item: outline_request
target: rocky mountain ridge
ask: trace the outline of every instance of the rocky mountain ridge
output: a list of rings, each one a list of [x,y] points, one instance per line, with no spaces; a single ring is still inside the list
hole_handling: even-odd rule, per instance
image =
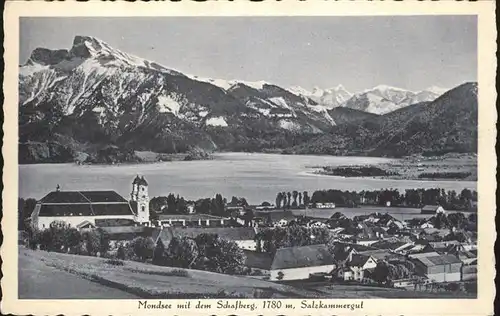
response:
[[[126,160],[135,161],[134,151],[151,151],[163,153],[184,153],[203,150],[252,151],[278,150],[300,145],[322,134],[327,134],[336,126],[374,116],[361,106],[346,106],[344,110],[338,110],[330,104],[320,103],[330,99],[335,102],[346,99],[345,105],[354,97],[342,87],[305,94],[269,83],[201,78],[176,71],[156,63],[120,51],[98,39],[86,36],[76,36],[70,49],[51,50],[43,48],[35,48],[26,64],[19,67],[19,149],[21,163],[71,161],[78,157],[94,157],[110,152]],[[328,96],[335,90],[339,97]],[[389,97],[378,93],[379,98]],[[406,99],[402,95],[400,103]]]

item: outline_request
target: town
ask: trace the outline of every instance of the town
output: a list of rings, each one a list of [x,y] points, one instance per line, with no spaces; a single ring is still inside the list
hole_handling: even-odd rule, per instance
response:
[[[147,179],[138,176],[133,179],[130,198],[126,199],[114,191],[63,191],[60,186],[38,201],[31,199],[19,199],[19,243],[31,249],[108,258],[110,263],[131,260],[155,265],[208,271],[282,283],[305,288],[320,285],[361,285],[431,293],[449,292],[473,295],[477,292],[477,193],[466,189],[458,193],[436,189],[428,190],[407,190],[404,195],[392,189],[373,192],[345,192],[334,190],[316,191],[310,196],[307,191],[278,192],[274,203],[265,201],[258,205],[249,205],[243,197],[233,197],[229,201],[218,194],[214,197],[192,201],[171,194],[165,197],[149,197]]]

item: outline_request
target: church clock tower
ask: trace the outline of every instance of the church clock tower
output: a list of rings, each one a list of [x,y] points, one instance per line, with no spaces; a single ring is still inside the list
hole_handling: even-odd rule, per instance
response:
[[[147,181],[142,177],[136,176],[132,184],[131,201],[136,204],[136,221],[140,223],[145,223],[149,222],[149,204],[148,185]]]

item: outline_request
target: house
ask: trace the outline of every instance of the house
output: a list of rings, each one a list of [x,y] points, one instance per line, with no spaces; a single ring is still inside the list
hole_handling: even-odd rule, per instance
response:
[[[320,209],[334,209],[336,207],[335,203],[329,202],[322,203],[318,202],[316,202],[315,204],[314,202],[314,207]]]
[[[358,239],[356,240],[356,244],[368,246],[372,245],[380,241],[379,240],[378,238],[369,238],[367,239]]]
[[[268,225],[276,226],[280,226],[282,227],[288,225],[291,221],[295,220],[295,216],[293,214],[290,210],[275,210],[273,211],[256,211],[255,213],[255,217],[258,217],[262,219],[262,222]]]
[[[159,225],[164,227],[169,226],[178,226],[201,227],[212,227],[223,226],[229,222],[230,219],[207,214],[159,214],[157,221]]]
[[[428,242],[429,246],[437,252],[443,254],[449,253],[450,247],[451,246],[461,245],[460,244],[460,242],[456,240],[448,240],[450,241],[432,242]]]
[[[379,249],[375,250],[369,250],[357,252],[361,255],[370,256],[373,258],[377,261],[382,260],[399,259],[404,256],[401,255],[392,253],[390,250],[386,249]]]
[[[462,263],[456,256],[449,254],[442,255],[436,254],[437,255],[420,256],[416,256],[413,261],[416,267],[417,275],[424,276],[432,282],[455,282],[461,280]]]
[[[464,265],[473,265],[477,264],[477,249],[471,249],[467,250],[462,244],[456,244],[458,245],[453,245],[449,246],[447,253],[455,255]]]
[[[419,227],[423,229],[434,228],[434,225],[428,221],[424,222],[419,226]]]
[[[265,254],[246,251],[247,258],[245,264],[249,268],[259,269],[269,274],[270,281],[289,280],[300,280],[309,279],[312,273],[320,273],[331,274],[335,267],[334,259],[325,245],[311,245],[309,246],[291,247],[281,248],[277,249],[275,253],[271,254]]]
[[[224,227],[198,228],[167,227],[158,229],[152,234],[156,245],[160,239],[162,243],[166,248],[174,237],[180,238],[184,237],[193,238],[193,239],[202,234],[215,234],[223,239],[233,241],[242,249],[252,250],[256,250],[256,243],[255,239],[256,233],[255,228],[251,227]]]
[[[377,260],[371,256],[367,255],[357,254],[353,254],[351,260],[347,262],[345,266],[337,269],[334,273],[337,278],[346,281],[356,281],[360,282],[366,278],[365,271],[375,268],[377,264]]]
[[[462,281],[466,281],[477,280],[477,261],[476,263],[462,266],[461,275],[461,279]]]
[[[57,190],[47,194],[45,197],[38,201],[31,216],[31,225],[36,229],[40,230],[47,229],[53,221],[61,221],[66,223],[72,227],[81,228],[88,228],[92,226],[96,226],[96,220],[105,219],[125,219],[136,222],[142,219],[145,216],[139,216],[134,212],[130,203],[114,191],[61,191]]]
[[[392,280],[391,283],[394,288],[410,288],[414,287],[415,281],[416,283],[416,279],[412,278],[406,278],[404,279],[400,279]]]
[[[445,211],[442,206],[436,205],[425,205],[421,210],[421,214],[432,214],[445,213]]]
[[[276,206],[271,204],[267,205],[259,205],[254,207],[255,210],[272,210],[276,209]]]
[[[195,212],[195,204],[191,202],[189,204],[188,202],[186,206],[187,210],[187,213],[190,214],[194,214]]]
[[[414,245],[413,244],[412,242],[397,241],[384,240],[373,244],[371,246],[375,248],[382,249],[386,249],[392,252],[397,253],[402,253],[400,254],[406,253],[406,249],[407,250]]]
[[[243,206],[226,206],[225,209],[226,212],[233,215],[234,216],[243,216],[245,213],[245,207]]]

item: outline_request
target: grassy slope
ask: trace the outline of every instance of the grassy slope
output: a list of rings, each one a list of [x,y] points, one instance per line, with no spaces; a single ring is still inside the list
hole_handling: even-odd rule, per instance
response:
[[[194,298],[217,297],[223,289],[226,294],[222,297],[242,297],[253,298],[257,295],[264,295],[268,297],[315,297],[319,296],[313,292],[271,282],[245,277],[233,276],[197,270],[187,270],[187,276],[180,275],[178,271],[183,269],[156,266],[137,262],[125,261],[123,266],[108,265],[105,258],[101,258],[35,251],[20,248],[20,255],[32,256],[49,266],[72,273],[108,286],[113,287],[147,298]]]

